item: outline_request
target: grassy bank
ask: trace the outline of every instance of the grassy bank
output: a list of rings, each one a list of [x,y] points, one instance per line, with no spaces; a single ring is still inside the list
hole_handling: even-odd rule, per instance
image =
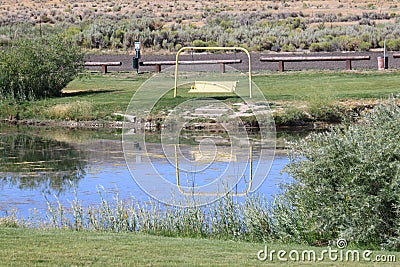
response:
[[[319,256],[324,248],[320,248],[298,245],[284,245],[277,243],[267,244],[201,239],[163,237],[141,234],[98,232],[77,232],[65,230],[37,230],[22,228],[0,228],[0,257],[4,266],[31,266],[35,265],[46,266],[79,266],[83,265],[134,266],[260,266],[264,265],[287,266],[288,262],[281,262],[277,260],[276,253],[274,262],[267,261],[262,262],[257,259],[257,253],[267,245],[269,250],[283,251],[298,250],[300,253],[305,250],[314,250]],[[346,262],[346,266],[375,266],[376,263],[361,261],[361,263],[355,262]],[[394,255],[396,259],[400,259],[400,253],[373,251],[371,258],[377,255]],[[339,261],[330,261],[327,256],[322,264],[329,266],[335,266]],[[312,261],[300,263],[312,266],[317,264]],[[392,266],[396,263],[392,262],[384,266]]]
[[[261,244],[240,243],[234,242],[199,239],[168,238],[141,234],[86,232],[77,232],[58,230],[47,231],[43,230],[15,229],[0,229],[0,256],[3,260],[2,264],[22,266],[26,265],[79,266],[83,265],[134,266],[187,266],[191,265],[204,266],[253,266],[257,264],[256,252],[262,248]]]
[[[267,100],[287,100],[291,101],[306,100],[306,101],[318,96],[328,97],[334,100],[355,99],[380,98],[385,98],[390,94],[400,92],[400,72],[380,72],[376,71],[356,72],[334,72],[330,71],[324,72],[304,71],[306,72],[289,72],[281,74],[261,75],[254,77],[254,81],[264,94]]]
[[[379,72],[375,71],[361,72],[328,72],[304,72],[270,73],[254,76],[254,81],[262,91],[274,110],[284,110],[292,106],[303,107],[302,113],[312,113],[308,108],[321,105],[336,106],[336,102],[349,99],[357,101],[361,99],[379,99],[386,98],[391,94],[397,94],[400,90],[400,72]],[[114,73],[102,76],[95,74],[89,73],[71,82],[63,91],[63,98],[51,98],[23,103],[16,103],[12,101],[0,103],[0,119],[41,120],[62,120],[83,121],[87,120],[108,121],[122,120],[113,113],[124,113],[129,102],[135,92],[145,80],[149,78],[150,74],[137,75],[133,73]],[[190,96],[184,93],[179,100],[173,99],[172,94],[167,94],[158,108],[166,110],[178,103],[187,100]],[[230,103],[240,100],[234,97],[226,97],[221,100]]]

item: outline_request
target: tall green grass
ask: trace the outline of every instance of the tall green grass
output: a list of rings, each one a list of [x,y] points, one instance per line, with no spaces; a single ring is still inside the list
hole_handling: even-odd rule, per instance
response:
[[[46,219],[35,213],[22,220],[14,210],[0,216],[0,228],[11,228],[58,229],[82,232],[101,232],[146,234],[169,237],[192,238],[202,238],[251,242],[275,242],[291,244],[322,245],[336,242],[337,237],[333,236],[329,239],[319,239],[320,230],[310,228],[309,221],[313,217],[307,209],[291,206],[292,199],[280,198],[270,203],[263,196],[257,195],[248,196],[240,202],[232,196],[227,195],[212,204],[202,206],[184,207],[165,205],[155,201],[121,200],[117,193],[111,198],[102,191],[99,191],[100,204],[84,206],[80,200],[76,198],[67,205],[62,204],[57,198],[51,199],[46,197],[48,206]],[[359,243],[352,239],[347,240],[352,247],[368,247],[368,249],[385,249],[380,244],[372,243]],[[386,248],[396,249],[391,246]],[[314,223],[318,222],[314,217]]]
[[[182,237],[213,238],[231,240],[259,241],[272,240],[273,236],[270,207],[267,201],[259,195],[248,197],[243,202],[239,202],[235,197],[227,195],[214,203],[204,206],[200,206],[184,207],[165,205],[155,201],[146,202],[133,200],[120,200],[118,193],[111,198],[102,191],[99,191],[100,200],[98,205],[83,206],[81,201],[77,199],[72,200],[67,208],[57,199],[52,201],[46,197],[48,205],[48,216],[46,222],[40,227],[67,229],[78,231],[99,231],[145,233],[173,237]],[[18,226],[32,226],[32,222],[20,220]]]

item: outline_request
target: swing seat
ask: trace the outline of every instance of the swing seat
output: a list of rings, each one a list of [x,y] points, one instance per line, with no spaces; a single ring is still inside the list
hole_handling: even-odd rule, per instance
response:
[[[204,81],[195,81],[188,93],[231,93],[235,92],[238,81],[220,81],[216,82]]]
[[[197,151],[195,152],[193,151],[191,152],[192,156],[196,162],[213,162],[211,161],[218,162],[232,162],[237,161],[237,159],[236,155],[232,155],[231,153],[219,152],[217,154],[210,152],[209,153],[205,152],[202,153]]]

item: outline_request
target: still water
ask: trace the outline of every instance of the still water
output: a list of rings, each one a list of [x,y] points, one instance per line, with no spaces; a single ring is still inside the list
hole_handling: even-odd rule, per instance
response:
[[[47,207],[46,198],[52,201],[58,200],[67,207],[75,198],[79,199],[84,206],[100,203],[99,191],[104,195],[111,197],[118,194],[120,199],[133,199],[141,201],[148,201],[152,198],[140,188],[132,177],[126,163],[121,142],[121,132],[117,130],[87,130],[35,127],[0,127],[0,213],[16,209],[21,216],[30,216],[34,210],[41,215],[45,214]],[[263,194],[270,199],[280,191],[279,184],[287,182],[290,178],[285,174],[281,174],[281,170],[289,162],[286,153],[276,153],[269,172],[265,180],[255,192]],[[172,176],[171,182],[174,181],[175,168],[171,162],[164,159],[161,144],[155,142],[149,144],[152,148],[153,153],[149,155],[155,168],[161,173]],[[210,176],[217,175],[225,166],[225,162],[217,162],[205,171],[194,178],[190,175],[183,176],[182,181],[188,185],[207,180]],[[190,150],[191,146],[186,144],[185,149]],[[241,161],[240,157],[237,161]]]

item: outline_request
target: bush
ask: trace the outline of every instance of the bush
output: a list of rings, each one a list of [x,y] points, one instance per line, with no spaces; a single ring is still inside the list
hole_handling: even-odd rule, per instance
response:
[[[68,41],[59,36],[53,36],[34,39],[26,39],[18,41],[5,50],[0,51],[0,92],[2,99],[7,98],[21,101],[55,96],[59,96],[62,90],[75,76],[81,68],[83,55],[78,47],[73,45]]]
[[[362,40],[359,44],[358,49],[360,51],[369,51],[372,46],[371,43],[363,41]]]
[[[391,51],[396,51],[400,50],[400,38],[395,38],[397,39],[391,39],[387,40],[387,41],[386,45],[388,50]],[[383,46],[383,41],[381,45]]]
[[[316,121],[322,121],[326,122],[337,123],[341,121],[342,117],[342,112],[339,106],[335,105],[333,101],[334,97],[329,95],[325,96],[320,95],[316,95],[309,98],[307,110],[311,117]]]
[[[311,134],[308,138],[292,144],[292,152],[290,158],[290,164],[285,169],[293,178],[295,182],[286,186],[286,190],[275,208],[275,221],[282,221],[280,231],[286,233],[288,239],[307,241],[309,243],[316,243],[326,240],[332,240],[338,238],[345,238],[358,244],[379,245],[386,243],[399,248],[400,242],[400,145],[398,141],[400,133],[400,109],[392,100],[388,103],[380,105],[364,116],[359,124],[337,127],[328,132]]]
[[[310,44],[309,50],[312,52],[320,52],[322,51],[329,52],[333,50],[331,42],[322,42],[318,43],[314,43]]]
[[[207,42],[205,42],[201,40],[194,40],[192,43],[193,46],[196,47],[207,47]]]
[[[296,47],[292,44],[286,44],[282,46],[282,51],[285,52],[294,52],[296,51]]]
[[[0,227],[5,228],[15,228],[19,227],[19,223],[18,219],[16,215],[16,211],[14,210],[10,211],[12,212],[7,212],[6,211],[5,216],[0,217]]]
[[[309,119],[306,113],[302,110],[298,108],[293,106],[289,106],[284,112],[280,113],[274,115],[275,122],[278,124],[287,125],[299,125],[303,124],[307,121],[309,120]]]
[[[309,50],[312,52],[317,52],[321,51],[321,48],[319,43],[311,43],[309,47]]]

